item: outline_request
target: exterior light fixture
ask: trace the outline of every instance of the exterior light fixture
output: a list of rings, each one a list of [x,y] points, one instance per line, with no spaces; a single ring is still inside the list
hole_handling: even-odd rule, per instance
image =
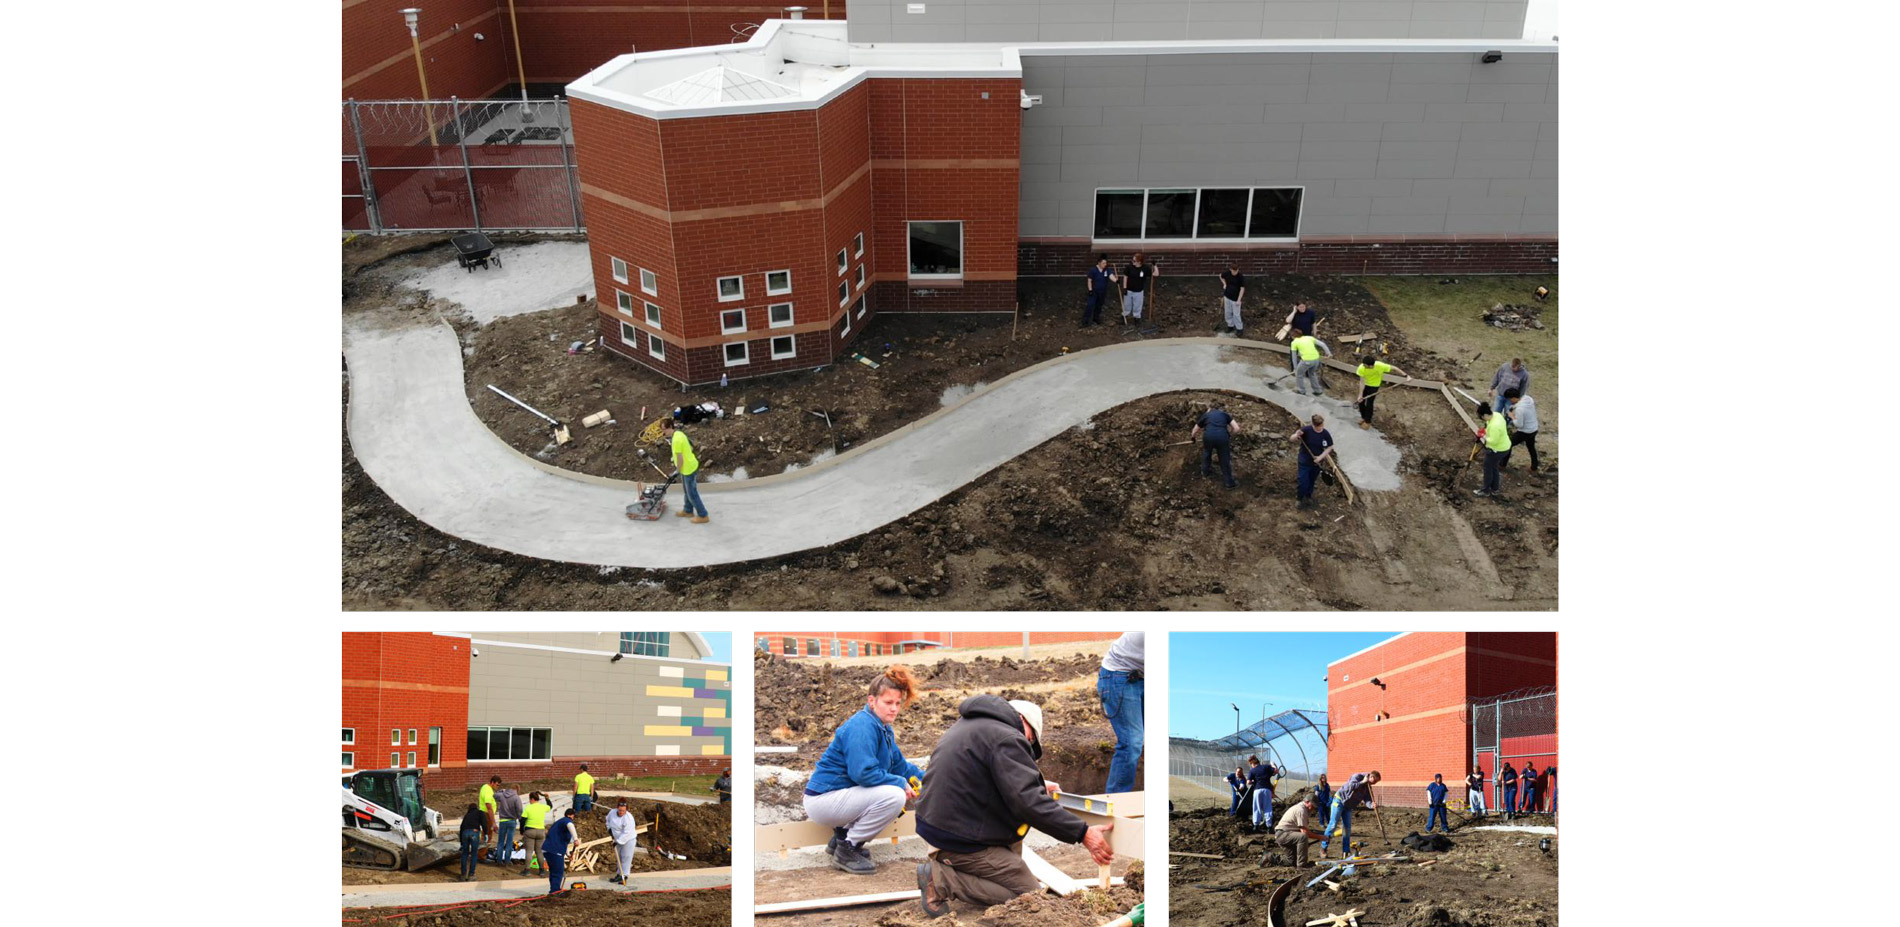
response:
[[[1484,53],[1481,57],[1481,62],[1486,64],[1495,63],[1501,60],[1503,56],[1501,51],[1497,50],[1491,50]]]
[[[412,40],[412,48],[417,66],[424,108],[424,117],[427,124],[432,147],[439,147],[439,141],[433,118],[433,109],[429,102],[429,92],[426,80],[426,71],[420,47],[418,26],[421,9],[412,7],[400,10]]]

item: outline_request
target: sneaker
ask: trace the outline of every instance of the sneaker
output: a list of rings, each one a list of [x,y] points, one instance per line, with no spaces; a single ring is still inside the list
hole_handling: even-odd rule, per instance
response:
[[[705,516],[698,516],[691,519],[691,523],[698,524],[704,524],[709,522],[709,517]]]
[[[1473,494],[1477,496],[1483,497],[1491,495],[1491,493],[1483,489],[1473,489]]]
[[[933,888],[930,867],[930,863],[927,861],[916,866],[916,874],[919,891],[919,900],[927,918],[934,918],[948,914],[949,906],[947,901],[932,902]]]
[[[875,873],[875,864],[870,860],[868,852],[860,845],[847,840],[841,840],[832,855],[832,862],[835,867],[852,874],[861,875],[870,875]]]

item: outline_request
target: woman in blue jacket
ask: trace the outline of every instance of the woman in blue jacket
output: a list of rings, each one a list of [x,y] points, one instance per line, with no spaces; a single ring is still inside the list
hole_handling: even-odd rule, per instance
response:
[[[803,804],[811,821],[833,827],[834,835],[828,846],[834,866],[852,874],[870,875],[876,870],[863,846],[899,816],[908,801],[917,795],[925,771],[903,758],[891,726],[900,712],[918,695],[917,684],[905,666],[892,666],[869,684],[866,707],[839,726],[806,785]]]

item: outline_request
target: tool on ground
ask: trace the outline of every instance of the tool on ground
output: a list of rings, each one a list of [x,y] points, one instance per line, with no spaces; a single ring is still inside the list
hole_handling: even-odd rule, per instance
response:
[[[597,427],[608,423],[612,418],[610,411],[604,409],[584,417],[582,421],[583,426],[589,428]]]
[[[557,444],[564,445],[570,442],[571,436],[568,428],[558,420],[540,411],[493,385],[489,384],[487,388],[511,402],[549,423],[552,429],[552,436]]]
[[[1455,386],[1446,385],[1461,396],[1465,398],[1475,406],[1481,403],[1479,400]]]
[[[1390,842],[1386,832],[1381,809],[1375,805],[1373,809],[1375,815],[1375,819],[1378,823],[1381,835],[1382,843],[1389,846]]]
[[[664,479],[670,478],[670,474],[655,463],[644,448],[637,448],[636,452],[639,457],[646,462]]]
[[[860,363],[875,370],[880,368],[880,364],[859,352],[853,352],[851,357]]]
[[[470,232],[451,237],[451,241],[457,252],[458,265],[470,273],[477,265],[486,270],[491,262],[497,267],[502,266],[498,256],[494,254],[494,245],[487,236],[479,232]]]
[[[665,498],[668,489],[678,478],[677,473],[666,477],[664,482],[650,485],[636,482],[638,497],[635,502],[626,506],[625,513],[630,520],[656,520],[663,516],[667,508]]]

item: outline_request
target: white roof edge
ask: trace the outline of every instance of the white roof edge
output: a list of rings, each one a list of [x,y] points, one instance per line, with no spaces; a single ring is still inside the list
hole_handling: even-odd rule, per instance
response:
[[[1330,661],[1326,665],[1329,669],[1333,666],[1346,661],[1352,659],[1407,636],[1415,632],[1402,632],[1394,636],[1380,641],[1366,647],[1352,654]]]
[[[1512,50],[1525,53],[1558,53],[1558,45],[1552,42],[1520,39],[1288,39],[1178,40],[1162,42],[1105,42],[1039,43],[1014,46],[1013,50],[1021,56],[1206,54],[1230,54],[1272,52],[1354,53],[1470,53],[1491,50]]]

